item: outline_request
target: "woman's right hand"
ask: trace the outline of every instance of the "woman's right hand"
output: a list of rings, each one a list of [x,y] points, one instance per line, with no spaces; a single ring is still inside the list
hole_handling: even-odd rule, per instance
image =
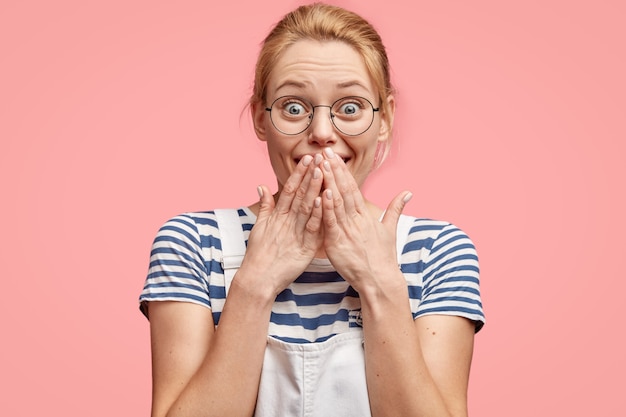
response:
[[[314,162],[312,156],[303,157],[285,184],[276,203],[268,188],[263,186],[259,187],[260,207],[256,223],[249,236],[247,251],[242,264],[236,274],[216,330],[211,310],[193,303],[179,302],[150,302],[150,314],[153,366],[153,416],[211,415],[253,415],[265,350],[272,305],[277,295],[300,275],[309,264],[322,243],[320,232],[322,212],[320,194],[323,180],[321,170]]]
[[[318,166],[321,156],[306,155],[301,160],[292,174],[285,183],[276,202],[266,186],[259,186],[260,207],[256,223],[250,233],[246,254],[235,279],[247,280],[239,284],[254,285],[248,288],[271,288],[275,297],[301,274],[310,263],[322,244],[321,223],[322,213],[320,193],[323,182],[323,174]]]

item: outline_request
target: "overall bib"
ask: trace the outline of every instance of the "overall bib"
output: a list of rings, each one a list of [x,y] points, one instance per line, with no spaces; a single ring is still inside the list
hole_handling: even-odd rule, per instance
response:
[[[365,371],[363,330],[358,327],[347,332],[333,336],[323,342],[309,343],[290,343],[268,336],[256,406],[255,417],[364,417],[371,416]],[[241,223],[236,210],[215,210],[221,237],[226,294],[245,253],[245,240]],[[397,251],[399,260],[413,218],[402,215],[399,222],[397,236]]]

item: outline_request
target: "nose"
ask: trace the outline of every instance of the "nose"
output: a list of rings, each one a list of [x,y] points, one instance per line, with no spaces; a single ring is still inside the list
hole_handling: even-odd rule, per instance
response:
[[[337,133],[331,119],[330,106],[320,105],[314,107],[313,117],[310,125],[308,129],[309,136],[308,137],[309,143],[316,144],[323,147],[336,142],[337,140]]]

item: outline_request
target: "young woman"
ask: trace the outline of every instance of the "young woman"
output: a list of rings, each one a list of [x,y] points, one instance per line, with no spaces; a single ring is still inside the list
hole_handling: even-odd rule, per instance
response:
[[[419,219],[401,214],[412,193],[401,191],[384,210],[367,201],[360,191],[370,172],[382,162],[390,145],[395,105],[385,49],[377,32],[366,20],[344,9],[322,4],[302,6],[285,16],[266,38],[258,59],[250,107],[257,137],[266,143],[279,188],[273,196],[266,185],[258,186],[259,202],[236,209],[183,214],[168,221],[160,230],[153,245],[149,274],[140,299],[142,310],[150,320],[153,363],[153,416],[466,416],[467,392],[474,334],[484,322],[479,290],[477,255],[470,239],[460,230],[447,222]]]

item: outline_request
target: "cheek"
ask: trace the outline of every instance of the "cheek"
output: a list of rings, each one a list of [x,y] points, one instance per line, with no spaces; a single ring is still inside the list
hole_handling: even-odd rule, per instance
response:
[[[290,174],[290,156],[289,149],[285,148],[284,146],[280,146],[268,140],[267,145],[267,149],[270,160],[271,165],[278,182],[282,185],[286,181]]]
[[[384,146],[373,137],[368,139],[367,145],[360,147],[354,147],[353,150],[355,154],[360,156],[354,161],[355,163],[351,169],[352,174],[360,187],[364,183],[369,174],[374,170],[378,162],[377,159],[380,152],[384,150]]]
[[[365,138],[360,138],[364,140],[362,140],[351,144],[352,151],[353,151],[360,161],[360,165],[363,164],[367,164],[368,162],[372,162],[377,154],[379,149],[382,144],[378,141],[376,136],[372,135]]]
[[[279,141],[275,141],[269,140],[267,143],[267,150],[271,160],[276,162],[281,162],[285,160],[290,158],[291,153],[292,149],[288,144],[282,143]]]

